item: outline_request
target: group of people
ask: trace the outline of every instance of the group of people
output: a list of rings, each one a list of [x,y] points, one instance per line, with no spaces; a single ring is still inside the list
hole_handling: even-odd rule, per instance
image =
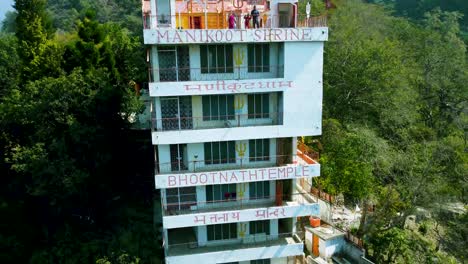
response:
[[[260,14],[258,10],[257,11],[256,6],[254,6],[252,11],[244,16],[244,25],[246,29],[250,28],[250,22],[252,19],[252,28],[258,28],[260,27],[259,22],[259,18]],[[233,12],[230,13],[228,20],[229,29],[233,29],[236,28],[236,18]]]

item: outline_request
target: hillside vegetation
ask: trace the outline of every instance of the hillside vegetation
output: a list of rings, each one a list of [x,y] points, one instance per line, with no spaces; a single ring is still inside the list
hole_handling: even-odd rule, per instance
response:
[[[364,215],[357,234],[365,239],[369,257],[378,263],[421,263],[466,261],[467,221],[466,210],[461,214],[451,213],[446,207],[455,204],[466,206],[468,185],[467,127],[468,69],[465,44],[462,39],[459,23],[462,14],[436,8],[427,12],[419,19],[395,16],[396,10],[389,6],[369,4],[355,0],[337,1],[337,8],[330,13],[330,37],[325,46],[324,87],[324,112],[323,135],[320,139],[323,146],[320,161],[322,165],[322,175],[315,182],[331,194],[344,194],[346,202],[365,208],[375,204],[375,212]],[[406,218],[422,210],[428,210],[431,217],[416,217],[421,231],[405,228]]]

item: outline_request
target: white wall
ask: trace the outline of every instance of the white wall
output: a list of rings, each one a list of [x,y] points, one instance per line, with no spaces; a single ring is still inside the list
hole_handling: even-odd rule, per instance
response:
[[[285,42],[284,47],[285,59],[284,72],[284,78],[280,79],[284,83],[291,82],[290,86],[286,85],[280,87],[278,79],[255,79],[240,81],[233,80],[220,82],[194,82],[162,83],[152,84],[150,90],[152,96],[171,95],[190,95],[237,93],[243,93],[283,91],[283,125],[250,127],[238,127],[209,129],[205,132],[192,130],[184,131],[165,131],[152,133],[152,144],[172,144],[184,142],[199,142],[249,139],[271,137],[284,137],[313,136],[321,134],[322,104],[323,95],[322,91],[323,57],[323,42]],[[274,88],[270,86],[264,89],[258,87],[257,82],[267,82],[276,83]],[[239,89],[226,90],[227,86],[238,85]],[[246,89],[248,83],[256,84]],[[192,87],[200,87],[195,89]]]
[[[326,241],[325,244],[326,249],[324,253],[325,253],[325,258],[331,258],[331,256],[337,253],[342,252],[342,249],[345,243],[346,243],[343,236],[339,237],[338,237]]]
[[[305,133],[301,136],[307,136],[311,127],[317,130],[321,135],[322,100],[323,94],[322,90],[323,60],[323,42],[316,42],[310,43],[297,42],[293,43],[285,43],[285,58],[287,58],[285,62],[285,79],[294,80],[294,89],[285,90],[284,99],[285,110],[284,117],[284,126],[289,127],[294,127],[297,129],[303,129]],[[300,136],[298,135],[290,135],[293,136]]]
[[[152,142],[154,145],[165,144],[196,143],[201,142],[225,141],[270,138],[278,138],[304,136],[314,136],[321,135],[321,118],[317,119],[317,114],[313,113],[309,114],[301,113],[296,117],[285,108],[285,112],[283,114],[283,125],[252,126],[242,127],[220,128],[197,130],[168,131],[156,132],[152,132]],[[300,115],[309,115],[308,119],[301,119]],[[284,123],[288,121],[288,126]]]

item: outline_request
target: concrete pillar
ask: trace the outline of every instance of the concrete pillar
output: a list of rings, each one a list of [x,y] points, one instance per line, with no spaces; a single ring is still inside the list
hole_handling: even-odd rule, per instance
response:
[[[275,238],[278,237],[279,228],[278,223],[278,219],[271,219],[270,222],[270,235],[273,240]]]
[[[207,243],[207,226],[198,226],[197,229],[198,229],[197,234],[197,241],[199,246],[205,246]]]
[[[249,236],[249,222],[238,222],[237,225],[237,237],[238,239],[242,239],[248,236]]]
[[[196,186],[196,194],[197,206],[198,208],[202,208],[206,206],[206,186]]]

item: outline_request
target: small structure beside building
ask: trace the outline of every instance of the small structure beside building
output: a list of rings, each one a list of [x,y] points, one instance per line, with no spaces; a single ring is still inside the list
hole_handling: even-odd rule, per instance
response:
[[[351,263],[356,264],[367,264],[372,262],[366,259],[364,255],[364,250],[359,246],[348,239],[348,234],[341,230],[329,225],[324,224],[315,227],[311,226],[305,227],[305,245],[307,250],[310,254],[307,259],[307,263],[312,264],[332,263],[345,264]]]

